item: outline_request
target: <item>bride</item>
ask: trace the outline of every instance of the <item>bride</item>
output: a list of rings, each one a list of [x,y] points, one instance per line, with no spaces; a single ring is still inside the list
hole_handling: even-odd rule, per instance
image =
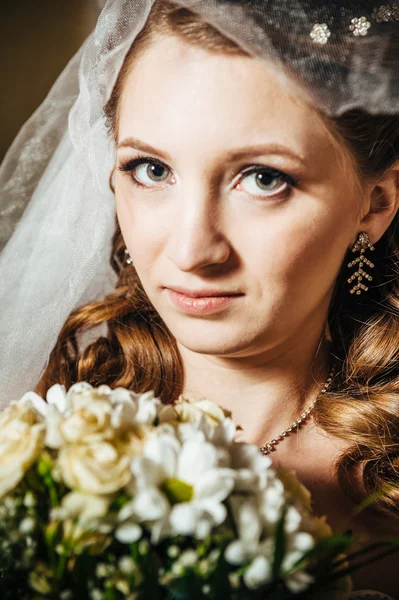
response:
[[[391,485],[373,506],[351,518],[352,511],[366,496],[397,481],[399,474],[399,229],[399,166],[398,11],[391,7],[345,1],[341,9],[323,3],[222,1],[136,2],[109,0],[91,37],[63,73],[43,105],[19,134],[2,166],[1,235],[4,247],[0,256],[1,304],[0,331],[3,341],[1,402],[7,402],[33,387],[44,397],[51,384],[85,381],[143,391],[152,389],[168,404],[182,392],[187,398],[210,398],[229,411],[240,428],[236,440],[257,444],[278,465],[294,471],[311,492],[315,513],[325,514],[335,530],[351,529],[369,543],[399,532],[398,489]],[[399,591],[396,554],[354,574],[354,599],[396,597]]]

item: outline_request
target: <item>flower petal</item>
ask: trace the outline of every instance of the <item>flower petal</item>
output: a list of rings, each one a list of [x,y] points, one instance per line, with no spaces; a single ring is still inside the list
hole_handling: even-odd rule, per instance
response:
[[[198,507],[198,511],[204,511],[211,519],[214,525],[218,525],[222,524],[225,520],[227,515],[227,510],[225,505],[216,501],[209,499],[205,499],[199,502],[194,501],[194,506]]]
[[[178,457],[181,447],[179,442],[176,437],[168,434],[162,434],[162,435],[149,438],[143,448],[143,455],[153,463],[159,466],[163,473],[165,478],[170,478],[176,475]]]
[[[175,533],[183,535],[191,535],[195,532],[198,518],[198,510],[193,503],[181,503],[183,504],[178,504],[173,507],[170,516],[170,523]]]
[[[18,404],[27,404],[33,407],[35,411],[41,415],[42,417],[46,416],[48,410],[48,406],[41,396],[34,392],[30,391],[24,394],[18,402]]]
[[[194,486],[195,492],[195,498],[199,500],[207,498],[211,498],[216,501],[221,502],[228,496],[234,487],[234,470],[226,468],[221,469],[211,469],[203,473],[197,482]]]
[[[137,523],[131,522],[127,522],[120,525],[115,531],[115,538],[122,543],[131,543],[135,542],[140,539],[142,533],[142,529]]]
[[[170,511],[170,506],[165,496],[156,488],[146,488],[138,493],[132,502],[132,513],[141,521],[151,521],[160,519],[166,516]]]
[[[60,413],[64,413],[69,407],[69,403],[67,403],[67,398],[66,389],[64,385],[56,384],[49,388],[46,395],[46,399],[49,405],[54,405],[58,409]]]
[[[226,547],[225,551],[224,556],[227,562],[234,565],[239,565],[243,563],[247,559],[247,555],[245,547],[241,540],[234,540]]]
[[[268,561],[266,557],[262,556],[257,556],[252,562],[251,564],[244,573],[243,578],[245,583],[249,589],[254,589],[263,585],[264,585],[272,580],[272,567],[270,561]]]
[[[192,440],[188,440],[183,445],[180,453],[178,457],[177,477],[194,485],[202,475],[217,465],[217,453],[215,448],[211,443]]]

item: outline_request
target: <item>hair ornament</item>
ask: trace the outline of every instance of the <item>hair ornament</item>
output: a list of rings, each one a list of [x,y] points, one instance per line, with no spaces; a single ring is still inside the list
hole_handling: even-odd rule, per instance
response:
[[[321,24],[317,23],[313,27],[310,36],[316,44],[317,43],[322,44],[326,44],[331,34],[331,32],[328,27],[326,23]]]
[[[349,26],[349,30],[352,31],[353,35],[357,37],[358,36],[363,36],[367,35],[368,31],[371,26],[371,24],[367,19],[365,16],[362,16],[358,18],[357,17],[352,19],[351,21],[351,25]]]
[[[383,5],[374,8],[371,17],[372,18],[379,23],[395,22],[399,20],[399,5]],[[363,16],[352,18],[348,30],[356,37],[367,35],[371,26],[371,23],[364,14]],[[331,32],[326,23],[315,23],[310,33],[310,37],[315,43],[322,44],[326,44],[331,36]]]
[[[379,23],[399,21],[399,5],[384,5],[377,7],[373,10],[372,17],[374,19]]]

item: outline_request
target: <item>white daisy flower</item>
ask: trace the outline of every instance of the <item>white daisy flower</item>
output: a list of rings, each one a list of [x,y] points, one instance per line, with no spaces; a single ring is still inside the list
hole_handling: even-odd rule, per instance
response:
[[[203,439],[188,439],[182,443],[176,436],[169,433],[164,433],[147,440],[144,445],[142,456],[136,456],[132,459],[131,466],[136,488],[136,494],[133,500],[121,510],[120,520],[132,518],[140,522],[148,522],[152,527],[153,543],[168,531],[173,534],[192,535],[200,539],[206,537],[214,526],[218,526],[225,520],[227,512],[223,502],[234,487],[234,472],[231,468],[220,467],[217,448]]]

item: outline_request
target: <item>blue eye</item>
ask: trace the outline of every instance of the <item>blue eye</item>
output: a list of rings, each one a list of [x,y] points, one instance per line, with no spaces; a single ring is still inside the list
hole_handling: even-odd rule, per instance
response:
[[[134,184],[143,187],[156,187],[150,183],[156,184],[166,180],[169,170],[165,165],[158,160],[147,157],[140,157],[119,165],[118,170],[123,172],[127,172],[131,174],[131,178]]]
[[[257,166],[246,172],[244,172],[244,177],[241,179],[240,186],[245,179],[250,181],[249,189],[245,190],[254,195],[263,195],[266,197],[271,197],[277,195],[291,187],[295,187],[298,185],[298,181],[289,175],[279,170],[268,167]]]

